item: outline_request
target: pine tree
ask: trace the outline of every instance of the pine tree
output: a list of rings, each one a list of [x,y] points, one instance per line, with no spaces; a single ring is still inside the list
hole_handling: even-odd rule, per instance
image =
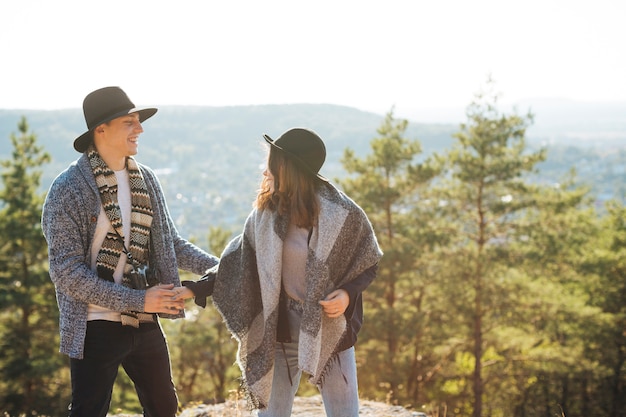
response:
[[[180,401],[184,405],[201,399],[206,402],[221,402],[229,399],[230,393],[238,389],[237,379],[241,376],[240,371],[234,362],[236,356],[237,344],[224,324],[219,312],[212,306],[210,297],[207,301],[207,306],[203,309],[190,302],[186,309],[187,319],[163,322],[170,346],[173,375]],[[232,236],[232,232],[220,227],[210,227],[208,238],[210,253],[220,254],[226,246]],[[185,272],[181,279],[197,280],[198,279]]]
[[[489,333],[497,340],[499,366],[490,366],[488,377],[490,381],[486,397],[491,399],[496,383],[502,407],[515,415],[543,415],[547,414],[584,415],[597,413],[583,411],[590,402],[585,399],[587,391],[579,382],[594,368],[583,351],[591,330],[604,320],[599,309],[589,305],[585,282],[594,280],[579,267],[590,243],[600,232],[597,214],[592,208],[588,188],[577,186],[574,175],[543,185],[536,185],[529,197],[534,203],[516,216],[506,244],[501,246],[499,253],[508,266],[506,278],[508,285],[502,297],[505,314],[500,315],[497,327]]]
[[[588,296],[590,306],[599,308],[601,313],[596,313],[587,323],[581,338],[585,347],[585,356],[590,366],[578,375],[578,381],[584,378],[586,391],[595,393],[586,397],[587,414],[596,414],[598,409],[607,410],[603,415],[621,417],[626,416],[626,207],[618,201],[612,201],[607,204],[607,214],[601,219],[599,229],[603,232],[591,241],[585,252],[579,256],[582,271],[585,275],[582,288]]]
[[[49,279],[46,268],[47,262],[46,244],[40,228],[41,210],[44,198],[38,191],[41,175],[40,167],[51,159],[38,145],[36,136],[30,132],[24,116],[18,124],[19,136],[11,134],[10,140],[13,146],[12,159],[1,161],[3,186],[0,192],[0,231],[2,238],[0,245],[0,353],[1,373],[0,408],[10,415],[56,414],[68,405],[63,403],[68,388],[67,377],[62,358],[58,353],[58,313],[53,285]]]
[[[425,225],[417,225],[411,215],[415,200],[415,196],[436,173],[436,168],[427,161],[418,163],[417,158],[422,148],[418,141],[404,138],[409,121],[394,119],[392,109],[377,130],[378,136],[370,141],[372,153],[360,159],[350,148],[345,151],[342,162],[350,177],[337,182],[364,209],[371,221],[384,254],[380,262],[377,277],[364,294],[365,308],[365,324],[360,336],[360,349],[370,372],[359,377],[368,388],[367,394],[374,395],[377,390],[384,389],[388,398],[395,400],[408,397],[404,391],[408,381],[415,381],[421,364],[417,359],[422,355],[423,341],[421,332],[426,326],[420,326],[416,329],[415,324],[422,319],[423,312],[419,305],[425,291],[426,280],[415,273],[422,258],[418,255],[423,249],[423,242],[415,237],[426,229]],[[419,397],[418,387],[413,387],[412,397]]]
[[[482,417],[485,382],[483,368],[486,357],[494,351],[495,342],[488,336],[501,314],[506,314],[506,296],[510,282],[506,278],[510,266],[501,253],[515,227],[515,216],[534,203],[532,187],[524,181],[524,175],[532,173],[537,163],[545,159],[545,151],[528,152],[525,143],[525,131],[532,121],[531,113],[525,116],[501,114],[497,108],[498,94],[493,92],[493,83],[489,81],[487,93],[476,95],[476,99],[467,109],[468,122],[461,125],[460,131],[454,135],[457,140],[453,147],[445,156],[447,170],[440,183],[439,214],[449,218],[449,233],[452,240],[446,249],[446,263],[442,270],[441,279],[447,282],[448,314],[466,330],[455,338],[465,337],[468,342],[467,350],[457,358],[460,372],[472,366],[468,376],[471,388],[472,416]]]

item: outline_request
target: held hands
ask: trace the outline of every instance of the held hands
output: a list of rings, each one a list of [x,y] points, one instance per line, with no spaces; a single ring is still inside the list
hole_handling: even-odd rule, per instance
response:
[[[173,284],[162,284],[151,288],[146,291],[145,304],[144,308],[145,312],[154,313],[165,313],[172,314],[180,312],[184,309],[184,304],[186,299],[194,298],[194,294],[188,287],[176,287],[175,289]],[[336,318],[341,316],[345,311],[349,304],[349,295],[344,289],[338,289],[327,295],[324,300],[319,301],[326,315],[330,318]]]
[[[190,299],[195,297],[194,293],[188,288],[183,286],[179,287],[174,288],[174,292],[177,294],[172,299],[177,301],[180,300],[184,303],[185,300]]]
[[[176,296],[180,289],[180,288],[174,289],[174,284],[161,284],[150,288],[146,291],[144,309],[145,313],[159,313],[176,314],[180,312],[184,309],[184,299],[176,299]]]
[[[332,292],[326,296],[324,300],[319,301],[319,304],[322,306],[325,313],[329,318],[336,318],[341,316],[346,310],[349,304],[349,294],[344,289],[339,289]]]

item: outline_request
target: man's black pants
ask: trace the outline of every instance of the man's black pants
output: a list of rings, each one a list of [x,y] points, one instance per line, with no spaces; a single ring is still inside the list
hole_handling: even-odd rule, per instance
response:
[[[178,400],[172,379],[168,348],[160,326],[156,323],[141,323],[139,327],[125,326],[118,322],[96,320],[88,322],[83,359],[71,359],[72,398],[70,417],[105,417],[109,408],[113,386],[121,365],[135,385],[138,396],[147,417],[172,417],[177,414]]]

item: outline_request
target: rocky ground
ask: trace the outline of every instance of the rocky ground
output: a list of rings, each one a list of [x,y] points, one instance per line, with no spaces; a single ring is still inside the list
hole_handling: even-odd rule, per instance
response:
[[[244,401],[236,401],[232,400],[224,403],[213,405],[198,405],[185,409],[180,415],[180,417],[246,417],[252,415],[247,409]],[[361,400],[359,417],[414,417],[418,414],[401,407],[373,401]],[[325,414],[320,394],[312,397],[296,397],[292,414],[295,417],[325,417]],[[142,417],[139,415],[117,414],[109,417]]]

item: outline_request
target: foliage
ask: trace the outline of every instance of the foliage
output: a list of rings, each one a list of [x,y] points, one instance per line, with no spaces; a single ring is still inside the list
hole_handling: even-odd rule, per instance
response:
[[[526,136],[534,116],[500,113],[497,94],[478,95],[467,111],[468,120],[435,153],[423,155],[424,143],[411,138],[409,121],[395,119],[392,110],[384,117],[366,151],[361,145],[345,148],[363,140],[363,130],[353,131],[343,143],[342,171],[337,169],[337,147],[329,126],[314,126],[329,142],[328,177],[343,171],[336,183],[367,212],[385,254],[380,263],[377,277],[364,294],[365,322],[356,347],[361,397],[402,404],[440,416],[540,417],[553,415],[608,417],[626,417],[626,215],[622,194],[605,206],[597,205],[597,186],[585,186],[574,170],[557,178],[552,174],[565,171],[551,165],[546,150],[527,147]],[[42,197],[36,195],[38,168],[47,162],[22,119],[11,160],[3,162],[4,187],[0,193],[0,246],[0,333],[2,337],[0,397],[2,410],[14,415],[38,410],[43,415],[59,415],[69,401],[69,374],[65,358],[56,353],[58,333],[53,290],[45,272],[45,246],[38,224]],[[236,345],[227,333],[217,312],[210,305],[202,311],[190,303],[186,320],[162,321],[170,348],[174,378],[182,404],[221,401],[237,394],[239,371],[234,365]],[[159,175],[174,198],[174,205],[187,207],[175,220],[198,233],[219,221],[240,226],[252,200],[262,154],[254,148],[238,166],[250,176],[245,181],[226,175],[214,175],[212,163],[173,166],[176,175]],[[112,410],[139,411],[132,382],[121,372],[113,392]],[[218,254],[233,233],[221,227],[209,228],[208,247]],[[236,201],[238,209],[219,214],[210,210],[225,199]],[[194,139],[176,151],[183,157],[209,142]],[[182,177],[204,197],[174,187],[175,177]],[[165,152],[158,157],[166,161],[175,153],[171,140],[166,147],[157,146],[151,153]],[[623,185],[623,171],[608,169],[603,178]],[[206,153],[240,155],[235,147],[211,147]],[[583,180],[589,179],[588,163],[601,164],[594,154],[576,167],[585,170]],[[200,114],[191,112],[201,136],[214,136],[199,119]],[[292,119],[296,111],[272,122],[269,134]],[[174,136],[177,129],[164,121],[163,136]],[[257,109],[260,129],[268,117],[267,109]],[[310,384],[301,384],[300,395],[312,394]],[[249,139],[236,129],[243,143]],[[613,156],[623,160],[623,150]],[[198,227],[193,217],[203,217]],[[586,157],[581,153],[571,164]],[[317,114],[308,120],[319,123]]]
[[[611,389],[607,392],[624,394],[623,348],[618,337],[624,325],[592,303],[588,293],[593,288],[600,294],[612,286],[596,271],[602,264],[590,263],[589,248],[600,247],[595,239],[606,238],[587,187],[578,186],[574,172],[556,185],[535,182],[538,166],[547,159],[546,149],[533,151],[527,148],[524,135],[534,117],[502,114],[497,110],[498,95],[490,91],[468,106],[468,124],[462,124],[452,147],[441,155],[435,154],[421,165],[416,163],[419,146],[402,138],[404,123],[394,121],[391,112],[378,130],[380,136],[371,142],[372,153],[359,160],[348,149],[342,162],[352,176],[339,182],[370,216],[385,254],[376,280],[366,292],[366,321],[359,343],[360,385],[363,395],[414,406],[428,405],[434,414],[509,416],[553,415],[562,410],[567,415],[596,415],[598,409],[619,410],[623,405],[622,396],[612,394],[593,401],[589,390]],[[598,341],[589,342],[590,334],[606,340],[616,350],[602,349],[614,360],[598,359]],[[590,282],[604,282],[604,286],[590,286]],[[611,263],[612,271],[621,271]]]
[[[219,313],[213,308],[209,299],[205,310],[193,304],[186,309],[187,316],[184,320],[164,321],[163,325],[168,337],[171,355],[173,374],[177,388],[179,400],[182,404],[188,404],[199,401],[208,404],[222,402],[231,397],[231,392],[238,389],[237,379],[239,375],[239,369],[234,363],[237,345],[226,328]],[[213,227],[209,231],[208,239],[210,251],[219,255],[226,246],[232,235],[229,231],[221,227]],[[181,279],[198,279],[185,274]]]
[[[604,409],[607,416],[626,416],[626,208],[616,202],[610,202],[607,206],[607,214],[600,222],[598,231],[580,256],[578,263],[585,279],[581,284],[588,295],[588,304],[601,311],[589,319],[582,329],[584,356],[590,366],[579,373],[578,378],[586,392],[595,394],[587,396],[588,408]]]
[[[57,353],[58,339],[55,332],[49,330],[57,328],[57,312],[53,285],[49,279],[45,267],[47,262],[45,241],[40,228],[40,220],[43,197],[37,193],[41,176],[40,166],[49,161],[49,156],[37,144],[37,137],[30,132],[26,119],[22,118],[18,124],[19,136],[12,134],[10,139],[13,146],[12,159],[1,161],[3,187],[0,191],[0,233],[3,237],[0,247],[0,328],[1,349],[0,408],[10,415],[58,413],[68,405],[64,402],[68,388],[63,382],[67,377],[64,359]]]
[[[446,299],[449,309],[459,317],[460,335],[465,340],[460,350],[471,355],[473,365],[471,374],[463,374],[458,377],[470,379],[465,386],[471,387],[472,416],[482,416],[482,403],[485,392],[484,366],[486,361],[495,359],[501,349],[496,338],[492,334],[502,320],[502,315],[515,307],[515,303],[506,296],[512,293],[516,281],[507,279],[514,267],[502,254],[507,251],[511,232],[515,229],[519,212],[534,204],[534,188],[523,181],[524,174],[532,172],[536,164],[545,159],[545,152],[527,153],[525,143],[525,132],[533,116],[501,115],[496,107],[498,95],[490,90],[483,94],[479,94],[467,110],[468,122],[461,125],[460,131],[454,135],[457,141],[443,159],[446,169],[444,177],[439,183],[437,193],[444,207],[439,213],[452,227],[450,241],[446,246],[446,270],[439,277],[454,290],[443,292],[454,296]]]
[[[420,142],[404,138],[408,121],[394,119],[392,109],[377,130],[378,136],[371,141],[372,154],[360,160],[350,148],[346,149],[342,162],[351,176],[337,183],[365,209],[376,232],[379,243],[385,253],[379,265],[377,278],[363,297],[368,305],[364,320],[366,324],[361,337],[374,343],[362,343],[361,363],[378,364],[374,372],[361,373],[365,395],[374,395],[382,388],[392,400],[398,398],[399,392],[408,386],[413,393],[413,400],[418,401],[420,397],[420,387],[414,384],[411,375],[421,374],[430,363],[420,358],[429,356],[425,336],[428,318],[422,307],[421,302],[428,288],[428,281],[415,272],[426,269],[418,254],[426,252],[430,243],[428,230],[417,228],[410,214],[415,201],[414,194],[423,189],[438,170],[429,160],[419,163],[414,162],[421,151]]]

